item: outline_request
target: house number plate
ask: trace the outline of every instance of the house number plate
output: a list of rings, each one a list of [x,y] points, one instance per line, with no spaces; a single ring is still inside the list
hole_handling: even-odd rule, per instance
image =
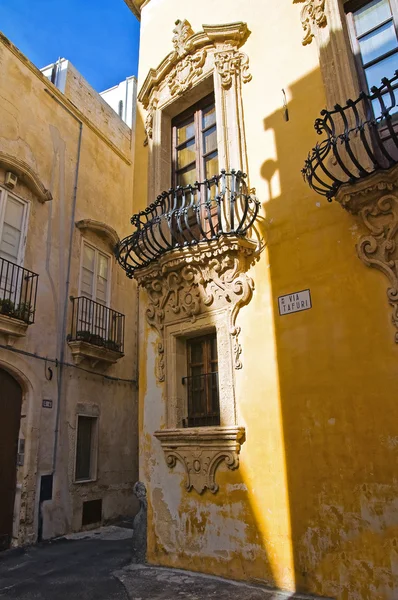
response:
[[[281,316],[292,313],[297,312],[303,311],[312,308],[311,297],[309,289],[293,293],[286,295],[278,297],[279,313]]]

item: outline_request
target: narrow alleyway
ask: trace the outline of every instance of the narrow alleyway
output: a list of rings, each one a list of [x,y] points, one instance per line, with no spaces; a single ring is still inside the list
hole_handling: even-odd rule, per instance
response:
[[[213,599],[222,600],[288,600],[292,599],[305,600],[308,596],[278,593],[260,587],[226,581],[219,578],[197,575],[189,572],[131,564],[132,529],[112,526],[102,528],[94,532],[77,534],[48,543],[19,550],[10,551],[0,554],[0,600],[204,600]]]

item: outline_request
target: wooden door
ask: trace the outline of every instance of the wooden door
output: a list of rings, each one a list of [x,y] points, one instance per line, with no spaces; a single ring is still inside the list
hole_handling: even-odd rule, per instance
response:
[[[10,374],[0,368],[0,551],[9,548],[12,535],[14,505],[16,482],[16,473],[18,444],[22,399],[22,390],[19,384]]]

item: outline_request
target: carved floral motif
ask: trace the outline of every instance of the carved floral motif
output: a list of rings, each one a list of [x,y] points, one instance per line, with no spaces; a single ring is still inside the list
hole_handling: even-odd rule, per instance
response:
[[[215,476],[218,466],[224,462],[231,471],[239,467],[239,456],[240,447],[244,440],[245,430],[241,427],[213,427],[207,429],[195,430],[173,429],[156,431],[154,435],[160,440],[165,454],[167,464],[171,469],[175,467],[178,461],[184,466],[186,476],[184,485],[188,491],[194,489],[200,494],[209,489],[212,493],[216,493],[219,487],[215,480]]]
[[[158,333],[157,352],[157,381],[165,381],[164,338],[164,323],[182,319],[190,319],[193,323],[199,313],[218,308],[225,308],[234,356],[234,365],[236,369],[242,368],[239,338],[240,328],[235,324],[240,308],[250,301],[254,288],[254,282],[246,273],[246,257],[254,252],[253,246],[248,242],[244,246],[241,241],[229,238],[219,241],[205,250],[178,251],[165,257],[165,262],[161,262],[138,273],[138,282],[146,289],[149,299],[149,305],[146,312],[147,323]]]
[[[177,64],[168,77],[167,82],[170,92],[172,96],[183,93],[191,87],[195,79],[199,77],[202,73],[206,58],[206,50],[202,49],[192,55],[188,55],[180,61]]]
[[[365,225],[369,231],[369,235],[362,237],[357,246],[358,255],[365,264],[376,268],[384,273],[389,280],[390,286],[387,290],[388,301],[393,308],[392,321],[398,330],[398,235],[398,195],[390,193],[382,195],[373,205],[362,207],[360,214]],[[398,343],[398,331],[395,335],[395,342]]]
[[[327,18],[325,12],[325,0],[293,0],[293,3],[305,3],[301,11],[301,20],[304,31],[304,36],[301,44],[305,45],[310,44],[314,35],[312,26],[323,27],[327,24]]]
[[[221,84],[224,89],[228,89],[232,86],[233,75],[240,76],[243,82],[244,83],[248,82],[253,78],[249,72],[249,60],[246,54],[240,52],[235,49],[231,49],[215,53],[215,65],[218,72],[221,77]]]
[[[146,138],[143,145],[147,145],[149,139],[152,139],[153,131],[153,123],[155,108],[156,110],[157,100],[153,99],[150,103],[147,109],[147,113],[145,121],[145,124]]]
[[[185,19],[181,20],[177,20],[175,23],[175,27],[173,30],[174,35],[172,39],[173,45],[178,56],[183,56],[191,49],[191,45],[188,41],[190,37],[194,35],[194,32],[189,22]]]

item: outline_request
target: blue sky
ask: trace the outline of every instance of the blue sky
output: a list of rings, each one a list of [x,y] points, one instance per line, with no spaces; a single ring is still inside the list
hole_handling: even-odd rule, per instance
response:
[[[54,62],[60,57],[68,58],[97,91],[102,91],[118,83],[130,75],[137,75],[139,32],[139,23],[123,0],[0,0],[0,30],[39,68]]]

